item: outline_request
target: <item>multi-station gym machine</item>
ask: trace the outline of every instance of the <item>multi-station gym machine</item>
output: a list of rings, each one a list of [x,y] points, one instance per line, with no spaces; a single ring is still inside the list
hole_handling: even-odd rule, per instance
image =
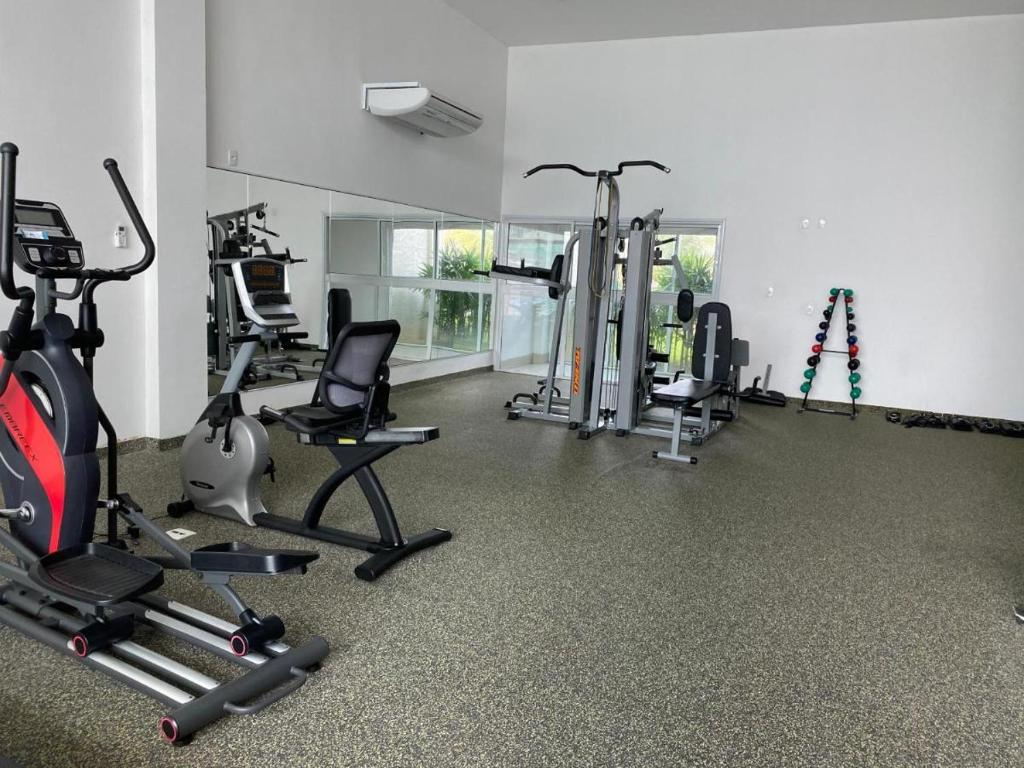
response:
[[[657,355],[650,347],[650,304],[654,266],[673,266],[680,286],[674,328],[680,328],[693,317],[693,297],[678,259],[662,259],[658,238],[662,208],[631,220],[627,230],[619,226],[619,177],[627,166],[649,166],[669,174],[670,169],[655,161],[625,161],[614,170],[586,171],[570,164],[544,164],[529,170],[524,179],[542,170],[565,169],[597,180],[593,224],[573,234],[562,255],[556,256],[550,268],[495,265],[483,273],[494,278],[546,287],[551,298],[557,300],[547,375],[534,393],[518,393],[506,404],[509,419],[527,418],[564,423],[583,439],[611,427],[620,435],[636,432],[671,439],[672,451],[655,451],[655,457],[695,463],[695,459],[678,453],[679,442],[701,443],[738,414],[737,398],[739,366],[747,364],[747,342],[731,338],[729,307],[716,302],[706,303],[698,316],[691,378],[671,380],[657,374]],[[569,383],[558,380],[560,349],[574,256],[578,262]],[[620,270],[621,286],[616,286],[615,271]]]

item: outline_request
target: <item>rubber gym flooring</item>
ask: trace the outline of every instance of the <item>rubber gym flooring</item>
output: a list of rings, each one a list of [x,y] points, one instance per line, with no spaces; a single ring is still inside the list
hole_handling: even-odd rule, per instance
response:
[[[400,390],[392,398],[401,425],[438,424],[441,440],[399,450],[378,468],[407,532],[436,525],[453,529],[455,540],[414,557],[371,585],[352,576],[361,554],[327,545],[308,576],[237,581],[256,608],[284,616],[294,639],[320,632],[332,643],[332,654],[303,690],[253,718],[227,718],[200,733],[187,748],[167,748],[156,735],[157,703],[5,629],[0,629],[0,752],[26,766],[645,766],[1009,766],[1023,763],[1024,629],[1014,623],[1011,605],[1024,596],[1023,441],[974,433],[902,429],[871,413],[856,421],[783,409],[746,407],[741,420],[700,450],[699,466],[679,466],[649,458],[655,439],[604,434],[584,443],[556,425],[503,419],[502,403],[526,378],[487,373]],[[272,430],[278,482],[265,488],[269,507],[296,516],[332,463],[326,450],[298,445],[276,427]],[[156,516],[177,492],[177,452],[124,455],[124,486]],[[176,522],[197,531],[191,546],[235,538],[265,545],[302,546],[301,539],[195,514]],[[369,513],[352,491],[340,496],[333,520],[369,531]],[[219,606],[185,574],[170,576],[168,592],[208,610]]]

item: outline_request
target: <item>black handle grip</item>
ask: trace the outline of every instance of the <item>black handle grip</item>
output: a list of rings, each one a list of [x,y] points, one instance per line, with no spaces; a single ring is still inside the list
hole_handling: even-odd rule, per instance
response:
[[[0,334],[0,346],[5,357],[0,374],[0,394],[5,392],[13,371],[13,362],[20,354],[20,347],[29,334],[33,318],[35,293],[31,288],[15,285],[13,275],[13,247],[17,156],[20,151],[14,143],[6,142],[0,145],[2,164],[0,171],[0,193],[2,197],[0,208],[0,286],[7,297],[19,302],[13,313],[8,330]]]
[[[144,255],[140,261],[132,265],[113,271],[134,275],[143,271],[151,265],[155,257],[155,247],[149,231],[125,182],[114,159],[107,158],[103,163],[128,214],[134,228],[144,246]]]
[[[0,147],[0,155],[2,155],[2,168],[0,182],[2,198],[2,207],[0,207],[0,287],[8,298],[21,301],[23,306],[34,301],[34,292],[31,288],[15,286],[13,274],[13,249],[16,177],[16,167],[19,150],[15,144],[6,141]]]
[[[609,173],[609,175],[621,175],[623,171],[626,167],[635,167],[646,166],[655,168],[667,174],[671,172],[670,168],[658,162],[650,160],[641,160],[639,161],[623,161],[619,163],[617,171]]]
[[[152,263],[155,257],[155,246],[148,229],[126,184],[119,170],[117,162],[110,157],[103,161],[103,167],[106,169],[137,234],[144,245],[144,256],[137,262],[129,266],[108,270],[105,274],[93,275],[88,280],[83,291],[82,302],[88,304],[93,303],[93,295],[97,287],[104,282],[125,280],[146,270]]]
[[[665,173],[670,173],[671,169],[658,162],[650,160],[640,160],[636,161],[623,161],[618,163],[617,170],[586,171],[573,164],[566,163],[546,164],[538,165],[524,173],[523,178],[527,178],[540,171],[557,169],[570,170],[584,177],[603,177],[618,176],[622,174],[625,168],[632,167],[646,166],[655,168]]]
[[[542,164],[532,168],[523,174],[523,178],[527,178],[536,173],[543,170],[553,170],[557,169],[566,170],[570,170],[585,177],[596,177],[598,172],[584,170],[573,164],[565,163],[558,163],[554,164]]]

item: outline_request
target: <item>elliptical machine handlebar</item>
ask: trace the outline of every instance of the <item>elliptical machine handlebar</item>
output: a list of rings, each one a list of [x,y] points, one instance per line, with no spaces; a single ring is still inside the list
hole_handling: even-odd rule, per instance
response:
[[[7,297],[19,302],[14,310],[8,329],[0,333],[0,351],[3,355],[3,364],[0,370],[0,396],[5,393],[13,370],[13,361],[20,355],[21,345],[29,335],[33,321],[35,296],[34,290],[28,287],[15,285],[13,274],[13,248],[16,178],[16,160],[19,150],[14,143],[6,142],[0,145],[2,164],[0,171],[0,186],[2,197],[0,209],[0,286]]]
[[[85,274],[87,278],[83,293],[83,303],[92,304],[94,291],[100,284],[110,281],[125,281],[149,268],[155,258],[155,246],[150,233],[120,172],[117,161],[111,158],[103,160],[103,166],[107,171],[136,233],[145,248],[142,258],[134,264],[113,269],[88,270]]]
[[[20,302],[22,308],[31,308],[35,295],[32,288],[15,286],[13,272],[13,247],[16,177],[16,159],[20,149],[14,144],[6,141],[0,147],[2,158],[2,210],[0,210],[0,286],[7,297]]]
[[[612,177],[621,175],[626,167],[633,167],[646,166],[655,168],[665,173],[670,173],[671,169],[658,162],[650,160],[639,160],[637,161],[623,161],[619,162],[616,170],[606,170],[590,171],[584,170],[573,164],[565,163],[542,164],[532,168],[523,174],[523,178],[528,178],[539,171],[548,170],[570,170],[584,177]]]
[[[144,246],[144,253],[142,259],[130,266],[116,269],[111,271],[126,273],[130,276],[138,274],[146,270],[152,263],[155,257],[155,247],[149,231],[125,182],[119,170],[116,160],[108,158],[103,161],[103,166],[107,171],[128,214],[134,228]]]

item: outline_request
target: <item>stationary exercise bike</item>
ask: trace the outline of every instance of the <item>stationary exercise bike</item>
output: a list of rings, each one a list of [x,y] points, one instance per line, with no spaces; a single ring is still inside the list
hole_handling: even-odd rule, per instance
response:
[[[0,623],[121,681],[171,708],[159,721],[159,734],[168,742],[183,744],[201,727],[228,714],[255,714],[299,688],[328,652],[327,642],[315,636],[296,649],[280,643],[285,624],[275,616],[260,617],[229,585],[233,576],[304,573],[316,552],[256,549],[234,541],[187,551],[144,515],[140,507],[117,484],[117,433],[96,399],[92,380],[94,356],[105,340],[97,319],[96,289],[107,282],[128,280],[149,268],[155,257],[155,246],[114,160],[103,162],[146,251],[137,263],[115,269],[86,268],[85,250],[55,203],[15,199],[17,146],[5,142],[0,148],[2,159],[2,204],[0,208],[0,289],[17,303],[8,330],[0,332],[0,422],[0,479],[6,504],[0,516],[8,521],[9,531],[0,529],[0,544],[16,560],[0,559]],[[227,605],[239,621],[237,625],[157,594],[166,569],[191,570]],[[235,663],[245,671],[225,683],[135,641],[138,628],[187,643],[187,654],[205,651]],[[142,558],[118,546],[118,519],[151,538],[167,555]],[[107,438],[107,494],[101,499],[97,436],[101,426]],[[80,300],[78,325],[57,310],[58,300]],[[94,542],[96,511],[107,511],[107,543]],[[14,284],[13,265],[35,277],[35,289]],[[57,281],[71,281],[71,289],[59,291]]]
[[[329,296],[329,335],[332,341],[320,373],[316,396],[310,405],[286,410],[260,409],[263,420],[280,421],[305,444],[326,445],[340,466],[317,490],[300,521],[268,512],[261,498],[261,479],[274,471],[267,432],[260,420],[244,413],[238,390],[258,346],[298,323],[287,287],[287,264],[279,260],[245,256],[229,264],[236,293],[249,324],[247,335],[233,339],[240,345],[219,394],[213,398],[183,443],[181,465],[184,499],[167,505],[168,515],[178,517],[194,510],[370,552],[372,556],[354,569],[358,578],[371,582],[402,559],[422,549],[451,539],[451,531],[435,528],[409,538],[402,535],[393,508],[371,464],[403,445],[420,444],[436,439],[440,432],[434,427],[387,429],[386,422],[395,416],[389,410],[388,360],[401,330],[396,321],[352,323],[348,291],[333,289]],[[375,517],[377,538],[322,525],[320,520],[335,490],[354,475]]]

